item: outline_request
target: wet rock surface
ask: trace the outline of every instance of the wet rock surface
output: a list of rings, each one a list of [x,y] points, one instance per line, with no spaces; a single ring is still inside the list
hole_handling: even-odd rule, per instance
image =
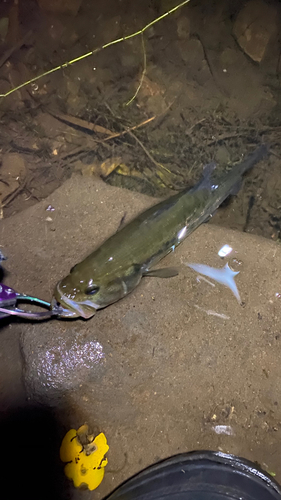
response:
[[[279,456],[281,424],[280,397],[281,378],[280,363],[280,279],[281,252],[278,243],[205,223],[161,263],[161,267],[180,266],[180,276],[169,279],[145,278],[132,294],[123,300],[99,312],[89,321],[52,321],[40,323],[13,322],[1,330],[1,352],[10,352],[9,365],[18,367],[13,376],[18,380],[20,363],[19,349],[14,349],[19,335],[23,374],[29,402],[52,408],[59,423],[59,436],[63,438],[63,429],[77,428],[85,422],[106,435],[110,447],[104,481],[95,493],[96,498],[101,498],[124,480],[151,463],[179,452],[196,449],[216,449],[237,454],[258,462],[281,478]],[[2,222],[2,240],[8,260],[4,262],[8,274],[4,281],[16,289],[49,300],[55,283],[67,273],[71,267],[116,230],[125,211],[128,219],[156,201],[139,194],[109,186],[94,178],[75,176],[43,202]],[[227,260],[235,271],[240,271],[236,283],[243,302],[241,307],[228,288],[197,279],[197,274],[184,264],[194,262],[222,268],[226,261],[218,256],[219,249],[227,243],[234,249]],[[91,494],[74,490],[67,482],[63,495],[74,499],[91,498]],[[0,375],[5,393],[12,380],[4,372]],[[13,406],[13,398],[9,399],[6,410]],[[48,204],[56,209],[52,212],[46,211]]]
[[[25,335],[22,348],[24,363],[24,373],[26,384],[28,391],[31,395],[36,394],[36,399],[43,401],[45,403],[53,400],[53,405],[56,401],[56,398],[60,399],[61,393],[70,389],[78,388],[81,383],[87,381],[94,383],[96,379],[99,384],[102,378],[104,359],[105,357],[102,345],[93,339],[92,332],[87,335],[79,333],[79,329],[74,327],[70,330],[67,330],[67,335],[59,334],[55,332],[51,335],[46,332],[43,343],[33,342],[36,335],[36,328],[30,335]]]

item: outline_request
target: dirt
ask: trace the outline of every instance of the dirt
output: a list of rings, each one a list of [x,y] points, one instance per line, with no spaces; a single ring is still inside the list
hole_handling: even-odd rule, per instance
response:
[[[0,185],[1,249],[6,256],[4,281],[17,289],[49,300],[56,280],[105,237],[115,231],[125,213],[127,217],[156,201],[154,197],[168,196],[200,179],[204,165],[214,160],[220,169],[227,169],[263,142],[269,143],[270,155],[247,175],[239,194],[222,207],[208,225],[198,230],[169,261],[167,265],[193,260],[216,265],[219,246],[227,242],[237,249],[236,268],[242,260],[240,288],[247,306],[239,308],[234,298],[186,273],[178,280],[149,280],[125,301],[102,312],[90,322],[26,324],[22,322],[4,322],[1,334],[1,396],[2,424],[7,430],[5,444],[13,461],[18,432],[26,437],[22,449],[34,469],[34,481],[28,497],[35,498],[44,483],[46,498],[52,494],[58,498],[92,498],[92,494],[75,491],[65,479],[56,454],[65,431],[87,421],[98,431],[104,431],[110,443],[109,464],[105,479],[94,497],[101,498],[126,478],[162,457],[193,449],[220,449],[250,458],[281,477],[278,451],[280,447],[279,371],[279,245],[281,221],[280,151],[280,2],[268,2],[277,24],[265,35],[260,54],[249,54],[251,48],[239,44],[234,32],[245,2],[191,0],[189,4],[150,27],[141,35],[117,43],[43,77],[0,100]],[[68,11],[54,11],[62,2],[22,1],[17,8],[11,0],[0,5],[0,65],[0,94],[26,81],[117,39],[138,31],[177,3],[165,0],[147,1],[68,2]],[[214,431],[215,424],[232,426],[233,436],[220,436]],[[230,320],[206,314],[210,309],[226,315]],[[52,461],[51,482],[43,474]],[[22,482],[29,472],[29,465],[23,469]],[[101,345],[104,357],[96,357]],[[46,10],[46,4],[52,5],[53,11]]]
[[[240,203],[231,206],[236,208],[234,217],[223,211],[217,223],[275,239],[279,238],[280,222],[279,211],[280,103],[279,58],[280,51],[278,32],[273,26],[261,48],[267,54],[258,64],[243,51],[234,35],[244,2],[206,2],[202,1],[192,2],[152,26],[144,34],[111,46],[34,82],[2,99],[0,103],[2,169],[1,177],[2,189],[1,197],[3,217],[7,217],[36,203],[50,194],[77,170],[86,176],[99,171],[103,162],[112,163],[101,175],[107,182],[155,196],[166,196],[194,182],[200,177],[203,165],[213,160],[222,168],[237,161],[261,142],[268,142],[271,150],[268,167],[264,171],[257,167],[249,176]],[[0,90],[4,92],[49,70],[123,36],[136,32],[174,6],[173,1],[143,2],[137,6],[127,2],[69,2],[64,14],[65,2],[55,4],[42,1],[39,6],[33,1],[21,2],[17,16],[13,14],[6,37],[2,43],[2,52],[6,53],[29,32],[27,40],[9,56],[0,69]],[[25,164],[25,175],[18,174],[17,185],[4,169],[6,154],[18,154],[18,161]],[[271,1],[270,16],[274,15],[278,26],[280,4]],[[4,20],[11,14],[11,2],[7,2],[0,14]],[[246,227],[236,222],[247,214]],[[105,133],[92,128],[98,125],[104,127]],[[145,123],[140,127],[124,134],[125,130]],[[111,139],[108,134],[122,134]],[[117,156],[119,163],[113,163]]]

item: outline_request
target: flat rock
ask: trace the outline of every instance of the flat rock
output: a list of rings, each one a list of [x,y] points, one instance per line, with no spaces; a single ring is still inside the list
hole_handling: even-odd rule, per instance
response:
[[[64,429],[77,428],[85,422],[105,433],[110,447],[104,481],[95,494],[95,498],[101,499],[122,481],[153,462],[176,453],[196,449],[211,449],[234,453],[258,462],[281,478],[281,468],[279,459],[281,410],[280,327],[281,287],[280,283],[281,247],[272,241],[210,225],[204,224],[162,262],[161,266],[180,266],[180,275],[170,279],[147,278],[126,298],[101,311],[89,321],[78,320],[72,321],[55,320],[39,323],[13,323],[3,331],[0,342],[20,336],[24,378],[30,400],[56,409]],[[98,179],[74,176],[47,199],[21,213],[1,222],[1,243],[8,258],[4,265],[9,274],[4,281],[17,290],[50,300],[54,286],[72,267],[118,228],[121,219],[126,211],[128,219],[156,201],[146,196],[106,185]],[[227,261],[239,272],[236,281],[243,303],[242,307],[227,287],[197,279],[198,275],[184,264],[193,262],[222,267]],[[226,243],[234,249],[228,259],[221,260],[218,250]],[[231,427],[230,435],[218,434],[216,429],[226,425]],[[71,490],[71,498],[86,498],[83,492]],[[48,204],[56,209],[52,212],[46,211]],[[1,381],[5,385],[5,373]],[[6,384],[11,384],[10,375]]]

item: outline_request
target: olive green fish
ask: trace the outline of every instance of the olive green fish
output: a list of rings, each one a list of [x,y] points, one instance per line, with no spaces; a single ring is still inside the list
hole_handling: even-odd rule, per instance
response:
[[[184,190],[166,200],[159,203],[142,213],[114,234],[80,263],[76,264],[71,270],[69,274],[56,285],[52,302],[52,310],[57,310],[60,317],[70,318],[81,317],[87,319],[93,316],[97,309],[103,308],[121,299],[130,293],[140,282],[143,276],[159,276],[166,277],[178,274],[173,270],[159,270],[153,271],[152,267],[184,240],[188,235],[209,218],[229,195],[237,192],[240,187],[243,174],[266,155],[268,149],[263,145],[257,149],[242,162],[225,173],[217,174],[213,163],[204,167],[203,178],[193,188]]]

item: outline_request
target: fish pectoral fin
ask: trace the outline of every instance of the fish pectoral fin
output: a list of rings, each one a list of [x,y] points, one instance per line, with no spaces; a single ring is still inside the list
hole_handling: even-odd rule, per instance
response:
[[[149,270],[144,272],[143,275],[145,277],[152,277],[165,278],[169,278],[177,276],[179,273],[177,269],[175,268],[160,268],[162,269]]]

